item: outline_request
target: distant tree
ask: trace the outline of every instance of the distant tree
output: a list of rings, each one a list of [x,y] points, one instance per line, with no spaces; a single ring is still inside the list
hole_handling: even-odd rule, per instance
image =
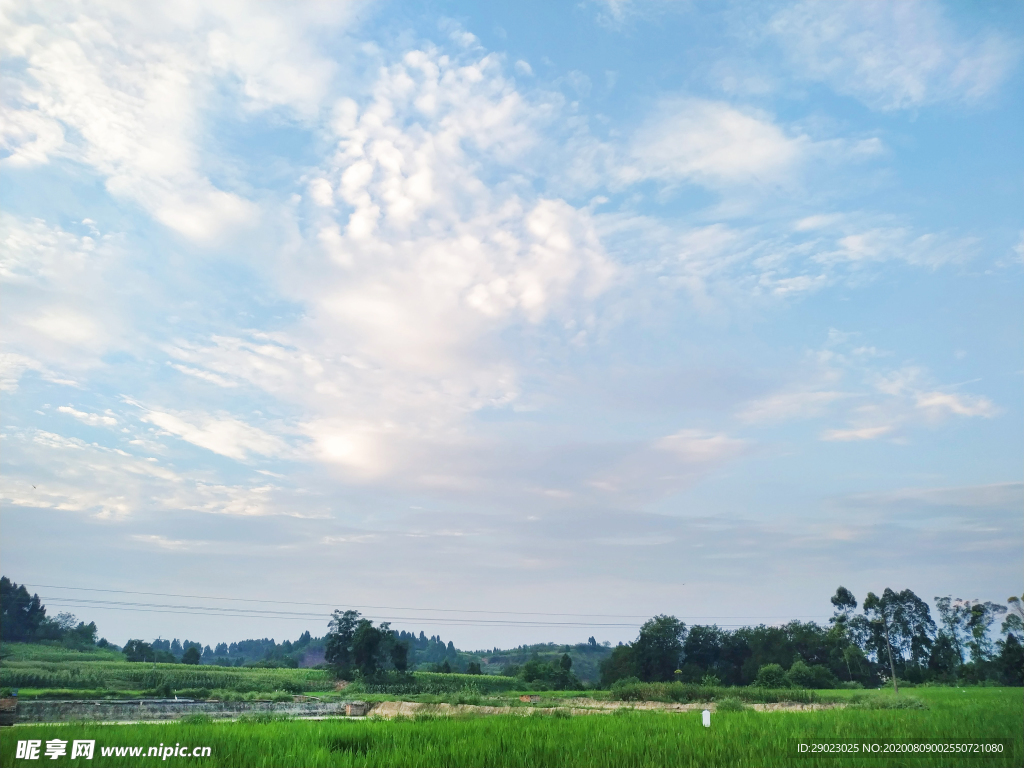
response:
[[[894,630],[895,616],[895,601],[887,599],[892,590],[887,588],[883,594],[883,598],[878,598],[873,592],[869,592],[864,602],[864,613],[872,624],[881,629],[885,642],[885,650],[888,660],[895,692],[899,693],[892,646],[892,635]]]
[[[1001,627],[1002,634],[1007,635],[1011,634],[1016,635],[1018,640],[1024,640],[1024,602],[1022,602],[1023,597],[1011,596],[1007,600],[1008,606],[1008,614]]]
[[[155,660],[155,655],[151,645],[141,640],[133,639],[127,642],[122,650],[128,662],[151,662]]]
[[[633,646],[620,644],[614,648],[610,656],[604,659],[599,663],[600,681],[602,688],[610,688],[616,681],[630,677],[637,677],[637,672],[634,660]]]
[[[190,646],[183,654],[181,659],[183,664],[198,665],[201,660],[201,654],[197,646]]]
[[[343,612],[336,610],[329,625],[329,630],[325,638],[325,661],[333,667],[338,677],[351,677],[353,670],[353,663],[352,646],[360,615],[358,611],[350,610]]]
[[[389,651],[392,664],[395,669],[400,672],[406,672],[408,668],[408,658],[411,644],[407,641],[396,641],[392,642]]]
[[[831,599],[834,609],[834,614],[831,620],[832,623],[847,623],[850,617],[857,608],[857,600],[850,590],[840,585]]]
[[[683,644],[686,634],[686,625],[673,616],[659,615],[647,621],[641,628],[638,639],[633,645],[634,663],[640,679],[646,681],[672,681],[674,671],[678,668],[683,649]]]
[[[439,672],[446,673],[451,673],[453,669],[446,658],[440,666]]]
[[[927,663],[936,629],[928,605],[908,588],[897,593],[887,587],[880,598],[869,592],[864,602],[864,611],[869,620],[880,630],[884,639],[884,655],[888,659],[894,687],[898,693],[897,666],[903,670],[908,662],[919,673]],[[883,648],[878,646],[879,656]]]
[[[467,669],[467,674],[474,675],[481,675],[482,673],[480,664],[477,662],[469,662]]]
[[[222,642],[222,643],[217,644],[214,650],[214,656],[224,656],[228,655],[228,648],[227,644]]]
[[[959,598],[954,599],[950,596],[942,597],[935,596],[934,600],[939,614],[942,628],[941,632],[947,637],[957,653],[960,663],[964,662],[964,649],[969,632],[967,628],[969,609],[969,601],[964,601]]]
[[[1007,607],[987,601],[966,601],[968,605],[967,627],[971,637],[968,644],[973,662],[984,662],[993,656],[993,643],[989,635],[989,631],[997,616],[1007,612]]]
[[[366,619],[361,619],[357,625],[352,640],[352,662],[363,676],[371,676],[375,674],[379,666],[379,658],[384,639],[381,629],[374,627],[371,621]]]
[[[564,653],[559,661],[559,666],[564,672],[568,673],[571,671],[573,663],[571,658],[568,653]]]
[[[37,638],[39,628],[46,618],[46,610],[37,594],[30,595],[24,585],[19,585],[3,575],[0,579],[0,636],[4,642],[31,642]]]
[[[598,644],[594,636],[592,636],[588,638],[588,644],[592,649],[596,649],[598,646]]]
[[[943,632],[938,635],[933,645],[928,663],[928,668],[933,675],[940,679],[951,679],[955,677],[956,673],[962,662],[960,655],[954,645],[953,641],[947,633]]]
[[[1004,685],[1017,686],[1024,686],[1024,647],[1015,635],[1011,633],[1004,640],[1000,641],[1000,652],[997,662],[1000,674],[1000,680]]]
[[[698,625],[690,628],[682,647],[682,654],[687,664],[692,664],[702,672],[714,673],[723,649],[723,632],[716,626],[706,626]]]

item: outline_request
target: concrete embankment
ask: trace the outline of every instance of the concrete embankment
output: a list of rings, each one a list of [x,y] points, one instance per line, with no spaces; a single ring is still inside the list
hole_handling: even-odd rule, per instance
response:
[[[84,700],[72,701],[50,700],[18,701],[15,719],[16,723],[49,723],[79,721],[121,722],[174,720],[199,714],[214,718],[236,718],[244,715],[269,714],[300,718],[335,717],[365,714],[366,705],[361,702],[346,701],[338,702],[284,702],[254,701],[232,702],[163,700]]]

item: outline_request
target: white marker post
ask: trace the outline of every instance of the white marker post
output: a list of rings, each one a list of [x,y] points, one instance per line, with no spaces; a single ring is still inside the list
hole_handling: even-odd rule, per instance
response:
[[[702,722],[704,727],[710,727],[711,721],[711,714],[710,710],[706,709],[702,711]]]

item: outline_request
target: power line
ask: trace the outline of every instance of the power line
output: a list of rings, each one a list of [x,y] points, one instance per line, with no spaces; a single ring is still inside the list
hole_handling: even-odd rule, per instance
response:
[[[50,605],[89,608],[127,610],[160,613],[176,613],[189,615],[228,616],[239,618],[260,618],[271,619],[286,618],[308,620],[330,620],[331,614],[244,609],[233,609],[216,606],[175,605],[151,603],[138,603],[122,601],[83,600],[71,598],[54,598],[46,597],[45,602]],[[374,616],[377,620],[471,625],[486,626],[538,626],[593,627],[636,627],[639,623],[608,623],[533,621],[505,619],[464,619],[445,617],[389,616]]]
[[[349,608],[359,608],[369,610],[386,610],[424,612],[482,614],[499,615],[568,617],[579,618],[594,618],[647,619],[651,617],[647,614],[633,615],[572,613],[526,612],[468,609],[454,609],[360,605],[348,605]],[[214,600],[299,606],[309,606],[338,608],[338,603],[324,603],[210,596],[204,596],[109,589],[71,587],[58,585],[24,584],[36,588],[48,588],[81,591],[208,600]],[[679,618],[691,621],[698,619],[793,619],[816,619],[827,618],[820,614],[799,616],[785,615],[762,616],[683,616]],[[443,621],[443,618],[431,619],[424,617],[416,620]],[[208,610],[229,611],[238,609],[212,608]],[[55,598],[57,599],[74,600],[74,598]],[[257,608],[256,612],[267,612]],[[543,622],[537,623],[541,625],[547,625]],[[620,626],[636,626],[630,624]]]
[[[474,626],[497,627],[505,626],[520,627],[551,627],[555,626],[581,628],[637,628],[640,624],[609,624],[537,622],[506,620],[499,620],[484,624],[479,620],[446,618],[414,617],[398,618],[386,617],[375,617],[378,621],[382,619],[430,625],[443,624],[447,626]],[[176,606],[168,606],[171,609],[131,607],[131,604],[107,604],[94,606],[75,602],[68,607],[90,607],[102,610],[115,610],[144,613],[172,614],[194,616],[224,616],[223,610],[214,608],[195,610],[173,610]],[[318,618],[323,620],[329,618],[328,614],[265,615],[257,613],[234,613],[229,616],[235,618],[246,618],[311,621]],[[721,624],[720,628],[738,628],[748,625],[742,624]],[[60,606],[68,604],[59,600],[51,600],[48,604]]]

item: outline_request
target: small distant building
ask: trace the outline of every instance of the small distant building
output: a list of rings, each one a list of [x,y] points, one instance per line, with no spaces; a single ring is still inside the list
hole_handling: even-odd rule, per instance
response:
[[[359,701],[347,702],[345,708],[345,713],[347,717],[362,717],[366,715],[368,710],[368,706],[366,702]]]

